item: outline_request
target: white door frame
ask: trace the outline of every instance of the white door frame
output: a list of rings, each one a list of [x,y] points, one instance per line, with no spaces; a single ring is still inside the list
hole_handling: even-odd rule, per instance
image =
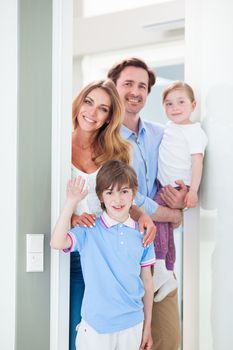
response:
[[[51,226],[53,227],[56,220],[59,214],[61,206],[64,201],[65,195],[65,184],[70,176],[71,148],[71,117],[72,95],[72,68],[73,46],[73,0],[53,0],[53,31],[52,86],[52,175],[51,184],[52,188],[51,213]],[[61,350],[68,349],[69,335],[69,256],[57,251],[51,250],[51,274],[50,331],[50,350]]]
[[[0,85],[0,94],[1,98],[0,105],[1,110],[0,133],[0,154],[1,160],[0,191],[1,195],[0,202],[1,224],[1,231],[4,242],[4,246],[9,248],[2,249],[0,257],[0,274],[1,278],[0,297],[0,323],[1,325],[0,340],[1,347],[7,350],[11,350],[15,348],[16,334],[16,295],[17,237],[17,152],[18,138],[17,134],[18,112],[18,73],[19,69],[18,56],[18,51],[20,42],[19,37],[19,16],[18,12],[20,7],[17,0],[0,1],[0,44],[1,48],[0,67],[0,74],[1,78]]]
[[[71,149],[71,129],[72,81],[73,43],[73,0],[53,0],[53,75],[52,128],[52,202],[51,225],[53,226],[58,215],[65,196],[65,185],[70,175]],[[50,350],[61,350],[68,349],[69,335],[69,256],[52,250],[51,255],[51,309]],[[198,349],[197,345],[198,333],[198,286],[194,282],[198,281],[199,272],[197,267],[194,268],[198,252],[192,254],[194,259],[191,263],[191,268],[187,268],[190,264],[190,252],[193,251],[191,243],[197,245],[198,237],[195,235],[198,223],[198,215],[194,214],[186,220],[185,232],[191,230],[192,234],[187,237],[184,231],[184,248],[185,252],[184,259],[184,293],[185,297],[184,330],[184,350]],[[188,339],[195,339],[193,347]],[[190,276],[192,276],[192,284],[189,283]],[[192,230],[189,226],[192,221]],[[196,287],[190,289],[189,286]]]

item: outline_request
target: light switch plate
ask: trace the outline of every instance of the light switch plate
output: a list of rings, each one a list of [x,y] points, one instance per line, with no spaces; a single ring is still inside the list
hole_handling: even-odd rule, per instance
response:
[[[27,243],[27,252],[34,252],[43,253],[44,243],[44,234],[28,234],[26,235]]]
[[[44,268],[44,234],[26,234],[26,272],[43,272]]]
[[[28,252],[27,255],[27,261],[26,272],[43,272],[44,268],[43,257],[43,253],[32,253]]]

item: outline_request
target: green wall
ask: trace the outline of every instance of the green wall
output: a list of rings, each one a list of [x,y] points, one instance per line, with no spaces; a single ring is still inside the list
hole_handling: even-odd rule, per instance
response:
[[[18,174],[17,225],[18,229],[17,236],[17,254],[16,323],[16,350],[49,350],[50,318],[50,249],[49,245],[50,229],[51,195],[51,129],[52,73],[52,0],[21,0],[19,4],[19,97],[18,142]],[[26,240],[25,236],[28,232],[34,234],[41,233],[45,234],[44,257],[44,272],[26,273]]]

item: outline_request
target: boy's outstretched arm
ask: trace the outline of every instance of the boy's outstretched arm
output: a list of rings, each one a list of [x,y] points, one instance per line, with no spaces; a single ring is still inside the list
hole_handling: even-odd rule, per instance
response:
[[[143,328],[142,339],[140,347],[140,350],[149,350],[152,348],[153,342],[151,331],[152,310],[153,304],[154,291],[153,288],[152,276],[151,267],[149,266],[147,267],[143,267],[141,270],[141,278],[143,282],[144,286],[145,292],[143,299],[144,307],[144,321]]]
[[[70,225],[70,220],[77,204],[79,202],[87,195],[87,191],[88,190],[84,189],[85,182],[79,175],[77,178],[69,181],[67,185],[67,196],[65,204],[52,232],[52,236],[50,244],[52,248],[57,249],[66,249],[71,246],[71,242],[69,236],[67,235]]]

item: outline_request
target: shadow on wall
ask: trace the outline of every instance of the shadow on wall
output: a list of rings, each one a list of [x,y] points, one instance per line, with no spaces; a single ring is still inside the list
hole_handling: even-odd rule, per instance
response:
[[[233,332],[229,330],[229,325],[233,325],[233,306],[232,302],[233,292],[233,278],[230,277],[229,269],[232,259],[232,254],[233,238],[232,231],[233,225],[232,202],[233,193],[232,186],[233,158],[233,118],[232,113],[233,85],[217,85],[209,91],[206,100],[206,116],[203,125],[209,139],[206,155],[205,164],[205,170],[203,176],[201,205],[203,209],[217,213],[216,227],[212,238],[215,242],[215,246],[212,256],[211,314],[211,321],[213,344],[213,349],[218,350],[229,350],[233,343]]]

